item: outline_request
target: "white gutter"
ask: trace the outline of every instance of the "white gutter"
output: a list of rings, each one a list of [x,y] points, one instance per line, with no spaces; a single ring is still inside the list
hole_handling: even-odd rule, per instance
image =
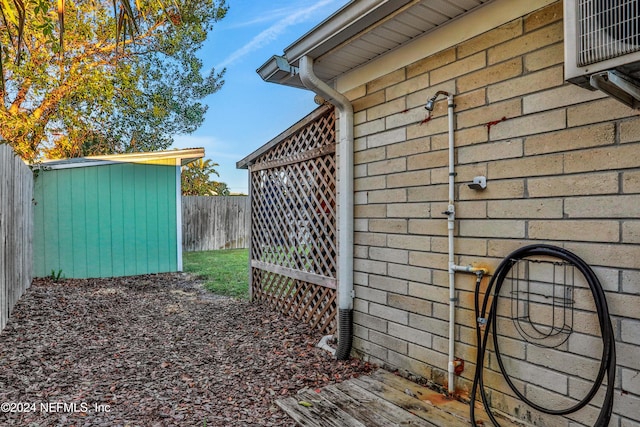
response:
[[[338,171],[338,295],[338,306],[339,312],[338,329],[339,335],[336,356],[339,360],[348,359],[351,350],[353,322],[353,236],[353,108],[350,101],[342,94],[338,92],[316,76],[313,69],[313,59],[308,56],[304,56],[300,59],[299,66],[300,78],[305,87],[319,95],[339,109],[339,142],[337,147]]]

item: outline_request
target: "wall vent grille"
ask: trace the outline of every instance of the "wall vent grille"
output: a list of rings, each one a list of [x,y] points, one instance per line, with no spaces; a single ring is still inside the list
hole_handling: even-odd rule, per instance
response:
[[[640,21],[639,6],[640,0],[578,0],[578,7],[579,49],[577,61],[579,66],[585,66],[634,52],[640,51]]]

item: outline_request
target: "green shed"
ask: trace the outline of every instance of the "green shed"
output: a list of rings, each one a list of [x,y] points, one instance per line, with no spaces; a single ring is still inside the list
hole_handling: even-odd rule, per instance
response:
[[[178,271],[182,271],[181,191],[180,178],[181,166],[204,156],[203,148],[145,153],[137,153],[48,161],[34,166],[34,232],[33,245],[35,277],[43,277],[60,272],[65,278],[112,277]]]

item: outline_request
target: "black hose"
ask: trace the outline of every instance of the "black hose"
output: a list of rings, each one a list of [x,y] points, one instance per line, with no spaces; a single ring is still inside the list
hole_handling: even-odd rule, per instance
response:
[[[527,246],[516,250],[501,262],[489,283],[480,309],[479,302],[480,281],[476,281],[475,315],[477,320],[476,333],[478,348],[473,386],[470,397],[470,418],[475,426],[475,407],[476,393],[478,389],[489,418],[496,427],[500,426],[489,406],[483,382],[484,357],[490,329],[493,340],[495,355],[504,378],[517,397],[532,408],[544,413],[554,415],[566,415],[577,411],[587,405],[593,398],[599,389],[606,373],[607,377],[607,389],[601,411],[593,427],[607,427],[613,410],[613,397],[615,382],[615,369],[616,363],[615,340],[605,295],[601,285],[592,269],[578,256],[560,247],[541,244]],[[516,387],[504,368],[498,342],[496,314],[500,291],[507,274],[515,263],[527,257],[543,255],[558,258],[574,265],[584,276],[594,297],[603,344],[603,351],[599,371],[591,389],[582,400],[567,409],[553,409],[543,407],[529,400]],[[490,310],[486,311],[490,299],[492,300]],[[485,333],[481,334],[484,322]]]

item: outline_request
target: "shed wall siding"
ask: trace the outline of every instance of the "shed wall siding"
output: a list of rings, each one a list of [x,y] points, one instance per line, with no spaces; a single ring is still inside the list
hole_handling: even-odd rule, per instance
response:
[[[34,251],[35,277],[41,277],[62,270],[62,276],[70,278],[107,277],[177,271],[176,174],[175,159],[166,159],[166,165],[125,163],[101,166],[40,171],[35,183],[35,220]]]
[[[348,91],[355,108],[355,257],[354,261],[355,311],[355,351],[368,360],[417,374],[442,384],[446,383],[448,324],[447,226],[446,220],[448,177],[446,100],[439,100],[429,121],[423,105],[439,89],[455,93],[456,131],[456,264],[484,264],[492,271],[512,251],[527,244],[545,242],[570,249],[594,268],[605,289],[615,331],[618,355],[616,396],[612,426],[640,426],[640,341],[637,331],[640,327],[640,119],[638,112],[602,95],[563,82],[562,2],[557,2],[538,11]],[[523,346],[517,333],[506,328],[504,333],[514,339],[510,356],[531,362],[525,381],[528,394],[561,401],[582,396],[588,381],[583,376],[595,360],[584,356],[594,344],[593,325],[587,321],[577,326],[567,348],[567,374],[545,365],[545,355],[533,346]],[[455,386],[463,395],[470,390],[476,354],[473,305],[474,276],[458,274],[456,278],[460,301],[456,310],[457,328],[456,356],[464,359],[466,368]],[[541,426],[591,426],[598,408],[591,406],[563,419],[530,412],[527,420]],[[498,374],[487,374],[493,405],[513,415],[527,410],[510,393]],[[481,193],[466,186],[478,174],[487,176],[487,189]]]

